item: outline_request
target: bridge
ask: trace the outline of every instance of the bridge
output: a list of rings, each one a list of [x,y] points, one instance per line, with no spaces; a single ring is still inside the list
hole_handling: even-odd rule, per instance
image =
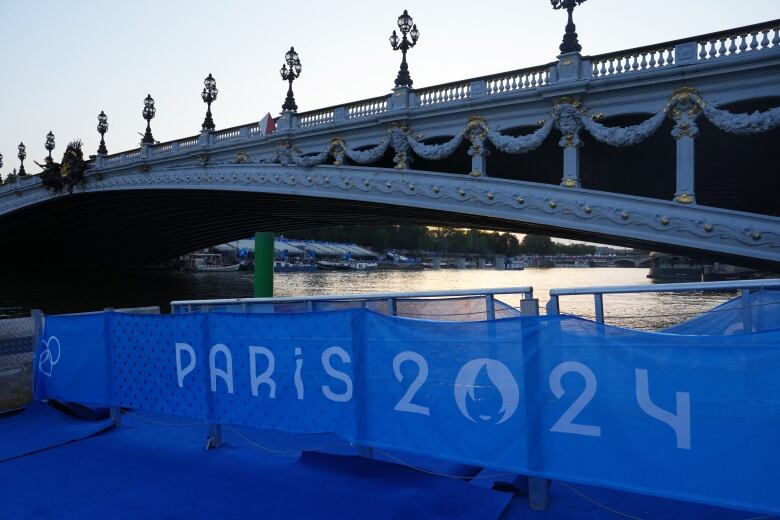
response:
[[[149,132],[139,148],[109,155],[103,144],[80,177],[66,187],[34,175],[20,176],[0,187],[1,264],[38,263],[46,265],[134,266],[155,264],[195,249],[244,237],[256,231],[285,231],[339,224],[398,222],[458,226],[553,235],[673,253],[693,254],[728,263],[767,268],[780,266],[780,176],[776,175],[780,118],[780,20],[590,57],[569,46],[551,63],[416,89],[408,79],[382,96],[299,113],[293,99],[269,127],[256,122],[219,130],[206,123],[197,135],[156,143]]]

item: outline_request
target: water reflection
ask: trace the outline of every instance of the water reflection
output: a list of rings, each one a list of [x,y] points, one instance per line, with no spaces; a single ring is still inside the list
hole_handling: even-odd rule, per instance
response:
[[[31,308],[39,308],[49,314],[90,311],[110,307],[130,307],[158,305],[167,313],[171,300],[253,297],[253,275],[248,272],[222,273],[195,273],[152,271],[136,271],[119,273],[89,272],[42,273],[31,276],[16,276],[2,275],[0,279],[0,316],[28,316]],[[542,308],[547,303],[549,288],[633,284],[648,284],[647,269],[617,268],[562,268],[552,269],[531,268],[521,271],[444,269],[440,270],[347,272],[279,273],[275,274],[275,295],[280,296],[382,292],[399,292],[532,286]],[[695,293],[689,294],[647,293],[630,295],[608,295],[604,297],[606,322],[617,325],[649,329],[660,328],[677,323],[724,301],[731,296],[727,293]],[[593,318],[593,299],[590,295],[561,298],[561,311]],[[505,298],[508,304],[519,305],[519,296]]]

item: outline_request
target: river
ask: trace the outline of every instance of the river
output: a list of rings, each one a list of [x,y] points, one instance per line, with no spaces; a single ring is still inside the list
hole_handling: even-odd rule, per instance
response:
[[[35,307],[49,314],[92,311],[108,307],[118,308],[157,305],[167,312],[171,300],[253,297],[253,277],[251,272],[217,273],[200,273],[157,271],[139,271],[115,273],[65,271],[57,273],[40,273],[28,276],[0,274],[0,317],[26,316]],[[399,292],[532,286],[542,309],[547,302],[549,288],[652,283],[647,277],[647,268],[529,268],[522,271],[510,271],[487,269],[398,270],[353,272],[320,271],[309,273],[275,273],[275,296],[383,292]],[[645,329],[659,329],[686,319],[696,313],[705,311],[729,298],[729,293],[693,293],[689,294],[647,293],[630,295],[609,295],[604,298],[606,323]],[[561,298],[561,311],[588,317],[593,317],[593,298],[584,296]],[[519,297],[510,297],[506,302],[517,306]]]

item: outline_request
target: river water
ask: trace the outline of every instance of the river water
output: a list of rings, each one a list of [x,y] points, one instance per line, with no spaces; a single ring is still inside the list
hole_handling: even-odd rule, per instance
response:
[[[174,300],[253,297],[253,276],[251,272],[217,273],[199,273],[156,271],[137,271],[120,273],[80,272],[38,273],[33,276],[0,275],[0,317],[25,316],[35,307],[49,314],[92,311],[108,307],[118,308],[158,305],[167,313],[169,302]],[[275,273],[275,296],[424,291],[532,286],[543,310],[550,288],[635,284],[650,284],[647,268],[529,268],[522,271],[479,269],[402,270],[351,272],[321,271],[309,273]],[[604,298],[606,322],[616,325],[646,329],[660,329],[705,311],[731,297],[729,293],[647,293],[630,295],[609,295]],[[591,318],[594,313],[592,296],[561,298],[561,311]],[[518,305],[519,296],[499,298],[512,305]]]

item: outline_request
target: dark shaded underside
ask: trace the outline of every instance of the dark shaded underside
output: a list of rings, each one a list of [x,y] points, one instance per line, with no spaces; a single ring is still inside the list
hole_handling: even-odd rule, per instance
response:
[[[59,197],[7,215],[0,220],[0,264],[19,270],[72,267],[107,268],[154,266],[185,253],[209,246],[251,236],[257,231],[287,232],[294,230],[342,224],[416,224],[465,227],[540,234],[712,258],[719,261],[764,268],[778,268],[773,264],[746,257],[735,257],[704,251],[692,251],[659,242],[644,242],[625,237],[596,234],[487,217],[391,205],[310,197],[224,191],[186,190],[139,190],[133,191],[94,193],[78,193],[65,197]]]

